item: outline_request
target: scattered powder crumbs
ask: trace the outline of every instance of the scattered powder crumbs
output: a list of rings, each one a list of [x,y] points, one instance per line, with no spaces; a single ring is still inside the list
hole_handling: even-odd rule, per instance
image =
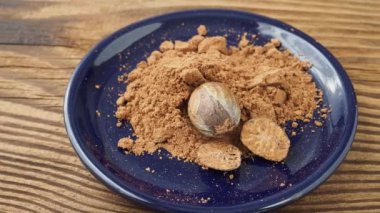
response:
[[[280,47],[281,43],[278,39],[271,39],[271,43],[276,47]]]
[[[293,127],[291,128],[297,128],[298,127],[298,123],[296,122],[292,122],[291,126]]]
[[[98,89],[102,88],[101,87],[101,85],[99,84],[95,84],[95,88]]]
[[[145,170],[145,171],[150,172],[151,171],[150,167],[146,167]]]
[[[200,145],[218,140],[205,137],[194,128],[186,112],[188,98],[197,85],[204,82],[221,82],[233,92],[240,106],[242,123],[252,118],[263,117],[269,118],[279,125],[283,125],[288,121],[311,119],[313,113],[322,97],[308,71],[311,66],[308,62],[303,62],[288,51],[279,49],[281,45],[280,40],[274,39],[262,46],[253,45],[247,38],[246,34],[242,36],[239,45],[227,47],[226,37],[220,36],[206,37],[207,28],[202,25],[197,29],[198,33],[187,41],[164,41],[158,51],[153,51],[146,61],[141,61],[128,75],[126,80],[127,90],[117,101],[117,109],[115,116],[119,121],[128,120],[132,126],[137,138],[133,144],[130,139],[120,139],[118,146],[136,155],[140,155],[144,153],[152,153],[161,148],[166,149],[173,156],[191,162],[199,163],[197,159],[197,152]],[[225,140],[226,144],[239,144],[239,137],[233,137]],[[241,148],[243,154],[248,151]]]
[[[314,121],[314,123],[316,126],[321,127],[322,126],[322,122],[318,121]]]
[[[234,175],[232,174],[230,174],[229,177],[230,180],[234,179]]]
[[[243,36],[242,36],[240,41],[238,45],[240,48],[243,48],[248,46],[250,42],[247,38],[247,33],[244,33]]]
[[[296,136],[297,133],[294,131],[292,131],[291,134],[292,137]]]
[[[208,32],[206,26],[204,25],[200,25],[197,29],[198,34],[202,36],[205,36],[207,33]]]
[[[325,107],[321,109],[320,108],[319,113],[321,118],[323,119],[327,119],[328,115],[328,113],[332,112],[331,111],[331,107],[330,109],[326,107]]]
[[[205,204],[209,202],[211,199],[210,197],[206,198],[204,198],[202,197],[199,201],[199,203]]]
[[[319,110],[321,111],[319,112],[324,113],[326,113],[330,110],[327,108],[323,108]]]
[[[98,118],[99,117],[101,116],[101,112],[98,110],[96,110],[96,114]]]
[[[124,104],[125,102],[125,98],[122,96],[120,96],[117,100],[116,102],[117,106],[120,106]]]
[[[285,185],[285,183],[280,183],[280,187],[284,187]]]
[[[133,145],[133,140],[130,138],[124,137],[126,138],[122,138],[119,140],[117,145],[118,147],[128,151],[128,150],[132,149]]]

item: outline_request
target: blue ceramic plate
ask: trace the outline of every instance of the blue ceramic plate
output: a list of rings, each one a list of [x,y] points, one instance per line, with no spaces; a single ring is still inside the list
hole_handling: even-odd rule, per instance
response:
[[[296,29],[279,21],[249,13],[226,10],[193,10],[168,14],[148,19],[128,26],[114,33],[95,46],[82,61],[75,71],[68,86],[64,106],[65,122],[68,134],[75,150],[87,168],[101,181],[111,189],[128,198],[158,210],[192,212],[242,212],[262,211],[277,208],[297,199],[314,189],[329,177],[344,159],[352,144],[357,123],[357,110],[355,94],[351,83],[345,71],[333,55],[315,40]],[[151,155],[136,156],[126,155],[116,147],[118,139],[132,133],[129,129],[129,124],[122,128],[115,128],[116,120],[113,116],[116,108],[115,101],[119,94],[125,90],[125,85],[117,82],[118,76],[133,69],[138,62],[145,59],[148,54],[159,47],[160,43],[165,40],[186,40],[196,33],[196,27],[204,23],[209,29],[209,35],[223,35],[227,33],[229,45],[237,44],[238,36],[246,32],[259,35],[256,44],[266,43],[271,37],[279,39],[283,46],[303,60],[309,60],[313,65],[310,71],[319,88],[324,92],[324,105],[331,106],[332,112],[321,128],[304,125],[305,131],[296,137],[292,137],[290,152],[284,164],[276,164],[257,158],[244,160],[240,168],[227,174],[211,170],[202,170],[199,166],[167,158],[168,154],[164,151]],[[127,65],[124,71],[119,71],[120,65]],[[144,171],[149,166],[154,173]],[[200,202],[201,198],[210,200],[206,203]],[[231,180],[227,177],[230,173],[235,177]],[[102,85],[98,90],[94,85]]]

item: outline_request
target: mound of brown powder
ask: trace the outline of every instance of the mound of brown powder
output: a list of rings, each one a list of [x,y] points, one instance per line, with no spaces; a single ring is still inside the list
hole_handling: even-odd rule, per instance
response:
[[[221,36],[203,37],[207,32],[206,27],[202,26],[197,30],[199,34],[186,41],[164,41],[160,47],[160,51],[155,51],[144,61],[140,62],[134,70],[128,74],[127,89],[123,96],[118,99],[116,117],[120,120],[129,120],[138,138],[133,144],[128,143],[128,150],[138,156],[144,152],[151,153],[160,148],[168,150],[172,155],[188,161],[196,162],[197,150],[200,145],[216,140],[205,137],[194,128],[190,121],[186,111],[187,100],[196,86],[207,81],[222,82],[234,93],[239,102],[242,115],[242,121],[257,117],[266,117],[281,125],[290,120],[306,119],[312,115],[317,106],[317,89],[310,75],[307,71],[310,65],[299,60],[289,52],[279,50],[280,42],[274,38],[263,46],[251,45],[244,35],[238,46],[227,47],[226,38]],[[236,143],[239,137],[223,139],[229,143]],[[127,140],[122,139],[118,146],[125,149]]]

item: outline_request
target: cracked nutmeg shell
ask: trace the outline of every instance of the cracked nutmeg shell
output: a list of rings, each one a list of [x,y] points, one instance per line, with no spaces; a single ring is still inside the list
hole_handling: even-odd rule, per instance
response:
[[[221,83],[215,82],[208,82],[202,84],[195,89],[191,95],[188,104],[188,114],[193,125],[203,134],[210,137],[220,137],[233,131],[239,124],[241,114],[239,105],[234,95],[226,86]]]
[[[197,158],[200,164],[206,167],[222,171],[230,171],[239,168],[241,164],[241,157],[242,153],[238,148],[231,144],[227,144],[220,141],[215,142],[207,143],[201,145],[198,149],[197,154]]]
[[[240,138],[242,143],[254,154],[268,160],[278,162],[283,161],[286,157],[288,153],[290,145],[290,141],[284,130],[278,125],[270,119],[262,117],[249,120],[243,125]]]

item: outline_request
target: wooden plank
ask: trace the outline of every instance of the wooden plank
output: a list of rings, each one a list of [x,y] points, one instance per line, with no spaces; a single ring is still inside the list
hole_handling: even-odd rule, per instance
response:
[[[380,206],[380,59],[380,2],[375,0],[312,0],[308,1],[300,0],[236,1],[220,0],[200,1],[170,0],[166,1],[100,0],[12,0],[0,0],[0,145],[0,211],[11,212],[38,212],[53,211],[76,212],[149,212],[147,209],[120,197],[111,192],[95,179],[82,165],[72,149],[65,132],[62,115],[63,97],[68,80],[73,70],[90,47],[105,36],[130,23],[151,16],[178,10],[203,7],[238,9],[257,13],[284,21],[311,35],[331,50],[344,66],[353,82],[358,96],[359,108],[359,126],[354,145],[346,160],[329,180],[309,195],[280,210],[280,212],[380,212]]]

